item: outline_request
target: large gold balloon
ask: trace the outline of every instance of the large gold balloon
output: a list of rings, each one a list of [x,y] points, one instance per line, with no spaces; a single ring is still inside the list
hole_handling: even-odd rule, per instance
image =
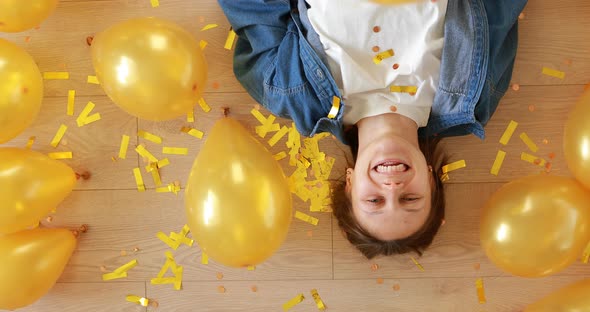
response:
[[[539,301],[527,307],[525,312],[585,312],[590,311],[590,279],[586,279],[572,284],[553,293],[545,297]]]
[[[27,230],[6,235],[0,237],[0,310],[7,309],[11,310],[23,307],[31,304],[40,298],[50,290],[56,282],[63,271],[76,246],[76,240],[71,231],[63,229],[39,229]]]
[[[292,216],[292,199],[286,179],[280,166],[264,146],[250,135],[237,121],[227,117],[216,122],[193,165],[186,188],[185,203],[189,225],[193,236],[205,253],[213,259],[225,265],[235,267],[244,267],[260,263],[273,254],[280,246],[286,237]]]
[[[109,97],[124,110],[137,117],[150,120],[168,120],[184,115],[191,110],[198,101],[205,87],[207,72],[207,65],[199,45],[190,33],[174,23],[156,18],[137,18],[114,25],[96,36],[92,43],[92,57],[95,70],[101,85]]]
[[[481,221],[481,244],[490,260],[502,269],[515,275],[525,277],[540,277],[556,273],[574,262],[590,239],[590,194],[575,179],[553,176],[543,176],[539,175],[523,178],[502,186],[491,198],[484,208]]]
[[[29,54],[21,48],[10,42],[0,38],[0,143],[6,142],[14,138],[30,125],[35,119],[40,109],[43,97],[43,81],[38,68],[35,62]]]
[[[51,14],[52,14],[58,4],[58,0],[0,0],[0,32],[20,32],[37,26]]]
[[[11,148],[0,148],[0,234],[19,231],[37,223],[41,218],[52,210],[70,193],[76,182],[75,174],[70,167],[58,161],[52,159],[40,153],[25,149]]]
[[[586,188],[590,189],[590,90],[587,90],[579,100],[574,108],[570,113],[568,121],[566,122],[564,134],[564,153],[569,168],[571,172]]]

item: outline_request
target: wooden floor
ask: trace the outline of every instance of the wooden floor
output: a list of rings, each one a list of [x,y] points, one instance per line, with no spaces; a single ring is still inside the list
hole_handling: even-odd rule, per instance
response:
[[[199,247],[180,247],[174,254],[178,263],[184,266],[183,289],[177,292],[171,285],[151,285],[149,280],[157,274],[164,261],[168,247],[156,238],[156,232],[179,231],[185,223],[183,194],[156,193],[152,181],[144,175],[149,190],[141,194],[136,189],[131,169],[144,164],[130,148],[128,159],[115,161],[110,158],[118,154],[121,134],[132,135],[131,145],[143,143],[155,150],[157,145],[136,137],[137,130],[145,130],[163,137],[167,145],[189,147],[189,156],[170,156],[171,165],[161,170],[164,182],[180,181],[184,187],[192,161],[204,142],[179,133],[180,127],[189,125],[184,118],[168,122],[154,123],[136,119],[119,110],[105,95],[100,86],[86,83],[87,76],[94,74],[86,38],[117,22],[133,17],[156,16],[172,20],[182,25],[198,38],[209,41],[205,51],[210,66],[208,88],[204,98],[214,109],[209,113],[198,112],[191,126],[206,132],[220,115],[220,106],[230,106],[233,116],[252,129],[258,123],[248,112],[256,103],[245,93],[232,74],[232,52],[223,48],[229,26],[215,0],[160,0],[160,7],[152,8],[149,0],[62,0],[56,12],[37,29],[18,34],[1,34],[24,48],[33,55],[42,71],[69,71],[70,80],[47,81],[43,109],[33,126],[6,146],[24,146],[30,136],[37,136],[34,149],[44,152],[73,151],[74,158],[65,162],[79,172],[91,171],[92,179],[79,182],[75,190],[58,208],[49,227],[76,227],[84,222],[90,225],[90,231],[80,239],[78,248],[58,283],[43,299],[21,311],[142,311],[147,309],[125,301],[125,296],[131,294],[157,300],[159,308],[148,307],[148,311],[280,311],[283,303],[302,292],[307,298],[291,311],[317,311],[309,290],[316,288],[330,311],[519,311],[526,305],[563,286],[590,275],[590,267],[578,263],[557,275],[542,279],[516,278],[500,271],[489,262],[479,245],[478,225],[481,206],[488,197],[504,183],[529,174],[539,174],[543,168],[521,161],[519,156],[527,147],[515,136],[506,147],[497,142],[511,119],[519,122],[519,131],[525,131],[540,147],[539,156],[548,159],[549,153],[555,153],[551,174],[568,175],[562,152],[562,128],[568,113],[590,78],[590,2],[577,0],[532,0],[526,8],[520,26],[520,45],[513,82],[520,85],[520,91],[509,90],[487,128],[487,139],[483,142],[473,137],[452,138],[445,141],[453,160],[465,159],[467,168],[452,172],[448,186],[447,221],[434,244],[419,261],[425,270],[420,272],[408,255],[366,260],[347,243],[330,214],[309,212],[309,205],[295,198],[295,208],[320,218],[317,227],[294,219],[286,242],[273,257],[252,271],[226,268],[212,261],[207,265],[201,264]],[[65,114],[68,90],[76,90],[76,117],[89,99],[95,102],[103,120],[80,128]],[[103,283],[101,265],[111,270],[133,259],[139,262],[126,279]],[[321,150],[338,159],[331,177],[338,178],[344,171],[344,155],[336,141],[328,138],[321,141]],[[489,173],[499,147],[508,153],[498,177]],[[62,123],[70,127],[57,150],[48,144]],[[479,305],[474,281],[483,277],[488,302]],[[565,80],[542,75],[543,66],[565,71]],[[204,25],[218,23],[218,28],[200,32]],[[293,171],[286,160],[281,160],[287,175]],[[287,150],[281,142],[272,151]],[[380,265],[377,271],[370,270],[373,263]],[[219,285],[225,287],[226,293],[217,292]],[[258,292],[251,291],[251,286],[257,286]],[[223,279],[216,278],[221,271]]]

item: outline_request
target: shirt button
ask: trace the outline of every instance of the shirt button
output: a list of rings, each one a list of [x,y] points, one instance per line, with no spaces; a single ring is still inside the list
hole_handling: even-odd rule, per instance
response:
[[[374,26],[373,28],[373,32],[377,33],[380,32],[381,28],[378,26]]]
[[[316,76],[321,80],[325,79],[324,78],[324,74],[322,70],[318,68],[317,70],[316,68]]]

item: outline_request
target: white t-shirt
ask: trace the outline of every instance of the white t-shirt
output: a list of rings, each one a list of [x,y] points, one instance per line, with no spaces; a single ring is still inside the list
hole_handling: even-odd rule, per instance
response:
[[[345,125],[356,124],[360,119],[385,113],[396,112],[414,120],[420,128],[426,126],[438,83],[443,42],[444,21],[448,0],[423,0],[401,5],[379,5],[367,0],[306,0],[311,7],[308,11],[309,20],[318,34],[328,57],[329,66],[346,104],[343,117]],[[375,61],[375,56],[392,48],[394,56]]]

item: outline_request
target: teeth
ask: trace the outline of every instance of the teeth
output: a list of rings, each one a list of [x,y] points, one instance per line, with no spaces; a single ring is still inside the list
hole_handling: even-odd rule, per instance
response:
[[[396,165],[381,165],[377,166],[377,172],[383,173],[394,172],[402,172],[407,170],[407,166],[403,164],[400,164]]]

